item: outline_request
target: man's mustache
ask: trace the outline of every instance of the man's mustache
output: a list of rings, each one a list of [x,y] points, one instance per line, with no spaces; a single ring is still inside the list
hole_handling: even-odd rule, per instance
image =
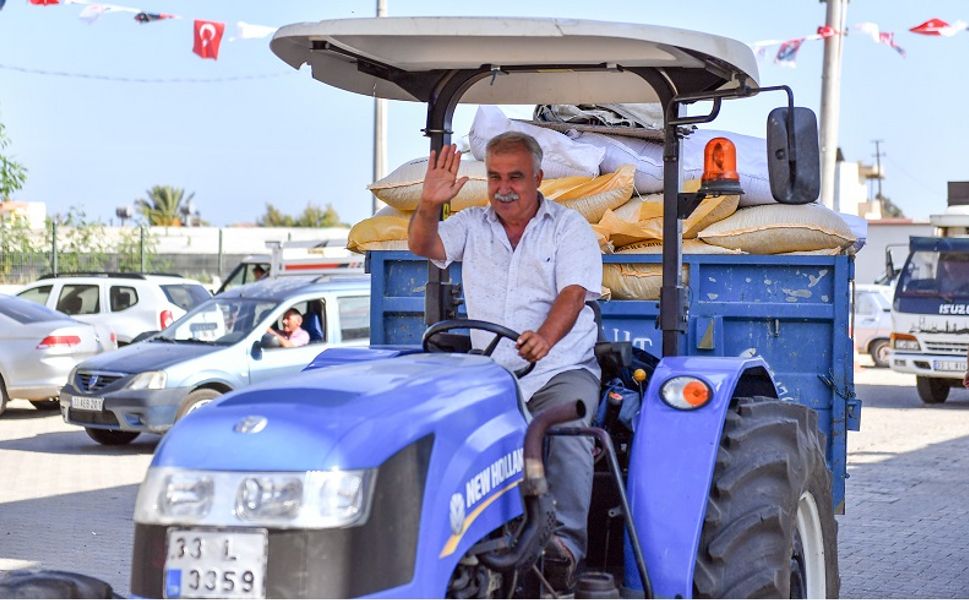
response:
[[[494,194],[494,198],[498,201],[504,203],[508,203],[513,202],[519,200],[519,195],[513,192],[506,194],[496,193]]]

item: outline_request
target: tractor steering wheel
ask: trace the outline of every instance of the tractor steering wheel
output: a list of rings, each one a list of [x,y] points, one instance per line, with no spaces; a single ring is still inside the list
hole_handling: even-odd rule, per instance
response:
[[[491,357],[501,338],[506,338],[516,343],[520,334],[508,328],[496,323],[481,320],[463,319],[452,319],[440,321],[430,326],[423,335],[422,346],[424,352],[432,352],[433,350],[430,343],[433,337],[448,331],[456,329],[476,329],[495,334],[494,338],[484,350],[472,349],[468,354],[478,354]],[[528,365],[513,372],[516,377],[520,379],[532,371],[535,366],[535,362],[530,361]]]

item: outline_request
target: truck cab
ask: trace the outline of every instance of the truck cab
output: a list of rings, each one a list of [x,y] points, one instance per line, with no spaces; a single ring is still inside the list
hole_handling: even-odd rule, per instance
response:
[[[892,354],[890,366],[894,371],[916,375],[916,390],[925,404],[939,404],[945,402],[952,387],[961,387],[967,364],[969,321],[969,182],[949,182],[949,205],[944,214],[930,215],[930,221],[937,229],[937,237],[910,237],[909,254],[899,276],[892,307],[893,332],[891,338]]]
[[[289,275],[315,275],[358,274],[363,273],[363,261],[361,257],[346,250],[347,240],[343,238],[308,241],[270,241],[266,243],[268,253],[248,255],[232,270],[216,293],[220,293],[268,277],[272,278]]]

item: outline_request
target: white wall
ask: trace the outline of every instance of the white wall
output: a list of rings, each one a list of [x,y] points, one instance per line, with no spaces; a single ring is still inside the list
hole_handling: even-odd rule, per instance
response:
[[[901,268],[907,255],[907,248],[910,236],[934,236],[935,228],[927,222],[912,222],[907,220],[893,219],[868,222],[868,236],[866,244],[855,258],[855,282],[860,283],[871,283],[882,276],[885,272],[885,248],[890,244],[900,244],[903,246],[892,250],[893,261],[896,268]]]

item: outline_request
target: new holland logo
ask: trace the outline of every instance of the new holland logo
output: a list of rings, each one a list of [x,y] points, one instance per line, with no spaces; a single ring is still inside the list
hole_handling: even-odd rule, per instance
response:
[[[461,533],[466,515],[465,510],[465,503],[463,495],[459,493],[454,493],[450,500],[450,510],[449,514],[450,520],[450,525],[452,533],[456,535]]]
[[[265,417],[259,416],[248,416],[236,423],[232,429],[236,432],[246,434],[253,434],[261,432],[267,426],[268,421]]]

